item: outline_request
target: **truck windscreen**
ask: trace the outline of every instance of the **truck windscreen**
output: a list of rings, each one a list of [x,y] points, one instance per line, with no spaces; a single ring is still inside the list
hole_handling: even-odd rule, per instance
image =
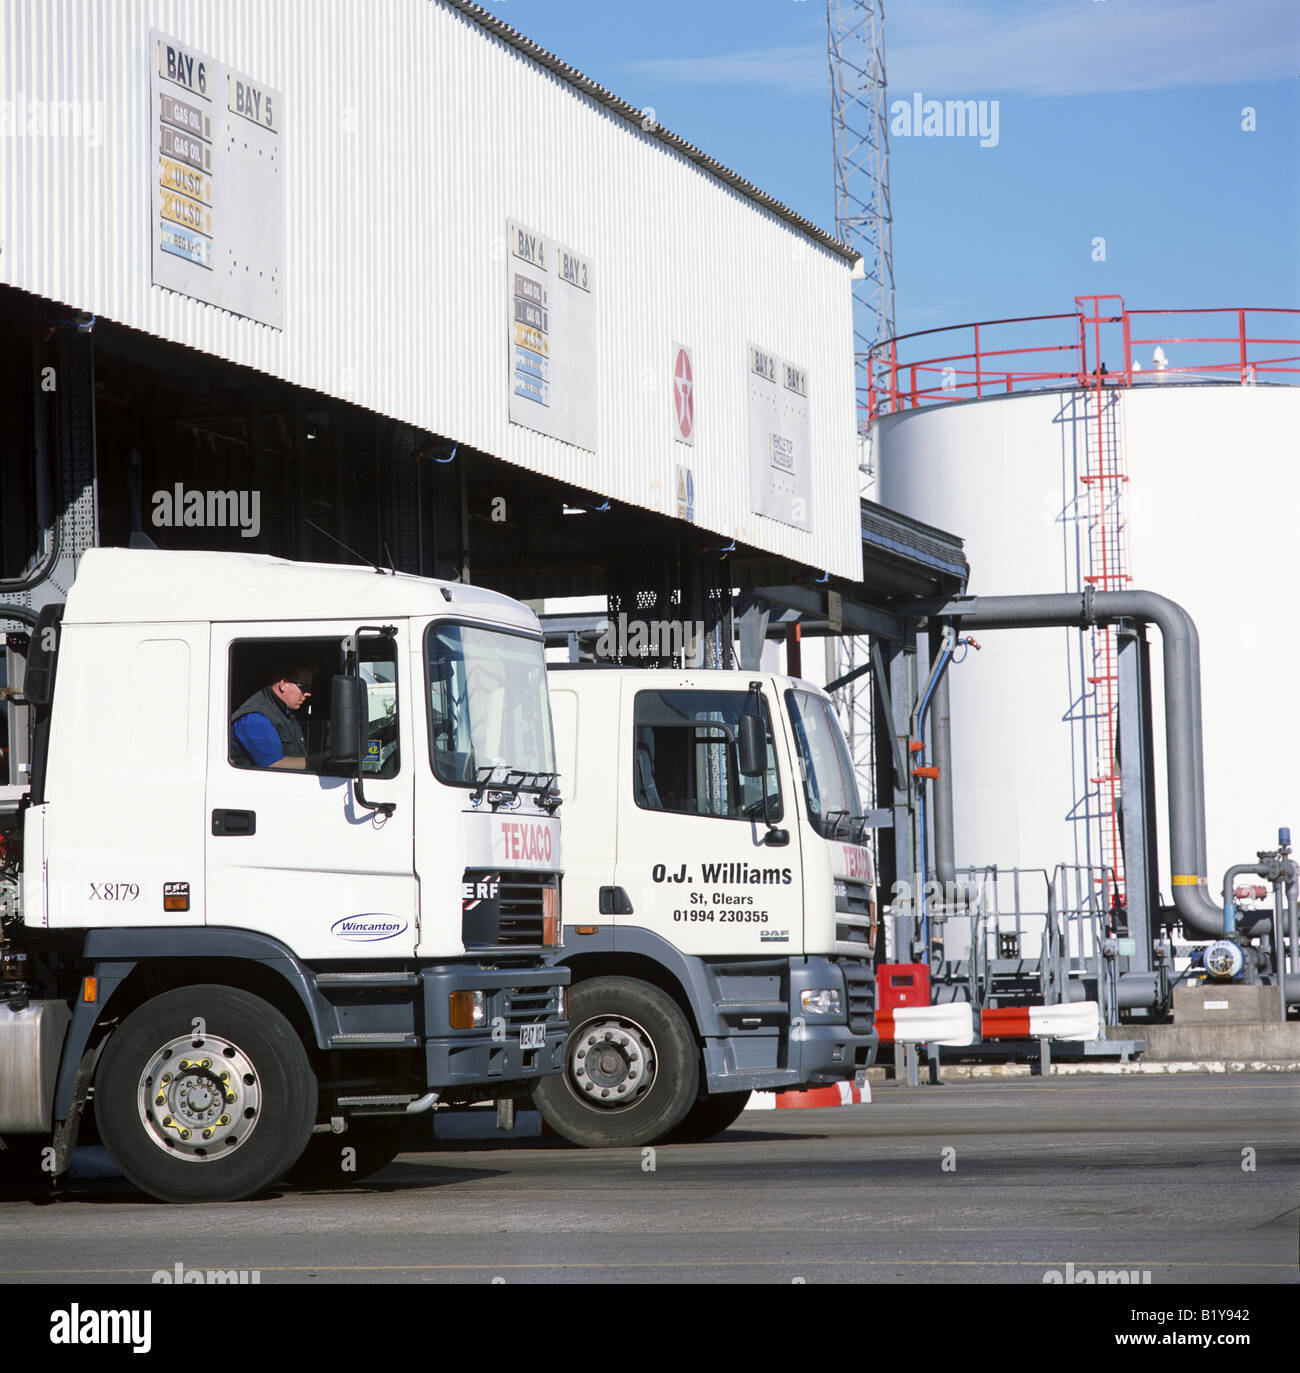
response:
[[[432,768],[441,782],[472,786],[513,781],[526,789],[545,790],[556,772],[543,645],[539,640],[482,627],[442,622],[430,626],[425,640],[425,665],[429,710]]]
[[[821,697],[811,693],[790,689],[785,694],[796,744],[804,792],[812,825],[823,837],[858,842],[858,833],[864,816],[848,749],[838,722],[829,704]]]

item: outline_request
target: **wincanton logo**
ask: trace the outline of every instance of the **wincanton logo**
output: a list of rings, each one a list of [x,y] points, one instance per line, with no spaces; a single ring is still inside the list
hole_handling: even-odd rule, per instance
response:
[[[399,935],[407,929],[407,922],[383,913],[367,913],[338,920],[331,926],[331,933],[338,937],[358,942],[371,942],[390,939]]]

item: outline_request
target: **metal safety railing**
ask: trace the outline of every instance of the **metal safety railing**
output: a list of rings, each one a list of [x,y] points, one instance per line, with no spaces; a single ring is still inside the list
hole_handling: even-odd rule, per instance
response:
[[[993,865],[958,869],[958,881],[965,894],[960,918],[970,919],[969,957],[948,965],[949,976],[965,982],[969,1001],[978,1014],[994,996],[1031,993],[1039,1005],[1058,1005],[1074,999],[1067,988],[1071,981],[1082,979],[1088,984],[1089,998],[1098,1000],[1102,1024],[1118,1024],[1115,960],[1106,957],[1106,939],[1112,932],[1116,888],[1114,872],[1106,867],[1061,863],[1049,874],[1046,868],[1004,868]]]
[[[1129,386],[1171,380],[1233,382],[1244,385],[1266,382],[1300,383],[1300,309],[1264,307],[1215,307],[1203,309],[1127,310],[1119,297],[1079,297],[1074,313],[1006,318],[917,331],[882,340],[869,350],[866,404],[869,419],[925,406],[1040,389],[1094,385],[1100,376],[1106,385]],[[1099,321],[1089,318],[1086,304],[1100,299],[1116,301],[1113,311]],[[1149,348],[1152,355],[1144,362],[1139,353]],[[1107,325],[1104,338],[1094,326]]]

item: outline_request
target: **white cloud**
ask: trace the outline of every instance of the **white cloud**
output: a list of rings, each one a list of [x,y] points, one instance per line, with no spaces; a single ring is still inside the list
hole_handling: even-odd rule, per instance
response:
[[[623,65],[623,70],[667,83],[690,85],[734,85],[765,88],[789,95],[825,95],[830,88],[827,52],[825,45],[807,45],[793,48],[748,50],[712,57],[690,57],[647,60]]]
[[[886,57],[890,88],[964,92],[992,91],[1044,96],[1198,87],[1294,77],[1300,69],[1300,12],[1290,0],[1018,0],[930,0],[886,10]]]
[[[886,67],[892,96],[918,89],[939,97],[990,92],[1046,96],[1201,87],[1293,78],[1300,73],[1300,9],[1293,0],[911,0],[886,2]],[[624,69],[664,83],[760,87],[788,95],[825,94],[829,81],[825,47],[819,44],[779,49],[748,49],[716,56],[657,59],[628,64]]]

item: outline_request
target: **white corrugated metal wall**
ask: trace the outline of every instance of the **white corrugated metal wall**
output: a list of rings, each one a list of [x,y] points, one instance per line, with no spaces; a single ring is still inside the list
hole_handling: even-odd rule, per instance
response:
[[[674,515],[676,463],[689,462],[695,477],[697,524],[838,575],[860,576],[850,278],[848,261],[438,0],[357,5],[346,0],[103,0],[7,0],[0,8],[0,102],[8,102],[10,128],[0,140],[0,281],[361,405],[619,500]],[[150,109],[151,27],[283,93],[285,326],[282,332],[151,285],[151,189],[157,173],[156,118]],[[587,256],[596,277],[598,440],[593,454],[508,422],[506,227],[511,217]],[[746,445],[746,344],[757,343],[808,369],[813,453],[810,531],[751,513]],[[670,348],[675,339],[693,348],[698,404],[694,448],[672,442]],[[29,132],[29,102],[83,102],[82,120],[57,136]]]

